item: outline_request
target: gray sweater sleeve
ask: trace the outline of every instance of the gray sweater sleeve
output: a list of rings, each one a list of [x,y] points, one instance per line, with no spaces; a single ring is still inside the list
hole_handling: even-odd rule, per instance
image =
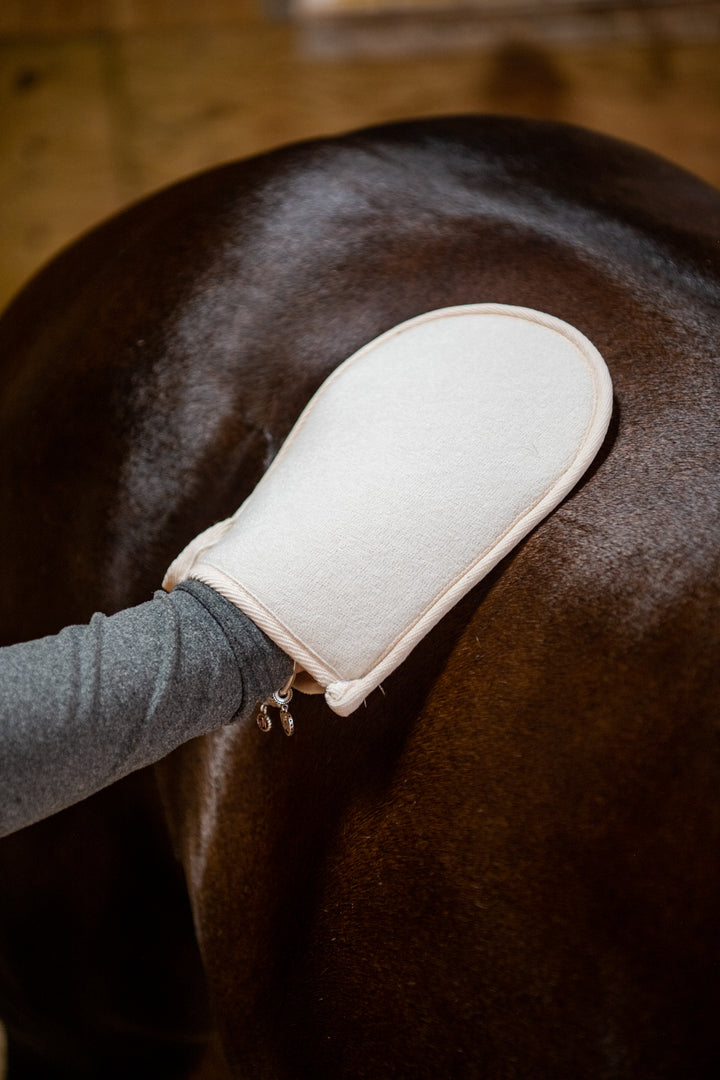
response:
[[[87,626],[69,626],[58,635],[0,649],[0,837],[69,806],[137,769],[158,760],[185,741],[251,715],[255,707],[283,685],[292,674],[292,661],[250,620],[215,591],[198,582],[184,582],[169,594],[159,591],[151,601],[111,616],[95,615]]]

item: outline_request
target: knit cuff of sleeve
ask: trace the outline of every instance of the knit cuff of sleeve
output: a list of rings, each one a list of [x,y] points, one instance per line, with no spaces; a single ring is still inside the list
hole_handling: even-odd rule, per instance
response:
[[[264,701],[274,692],[288,683],[293,675],[294,663],[270,637],[242,611],[214,589],[198,580],[188,579],[179,584],[176,589],[188,594],[208,612],[220,628],[236,659],[239,676],[242,682],[242,704],[232,720]]]

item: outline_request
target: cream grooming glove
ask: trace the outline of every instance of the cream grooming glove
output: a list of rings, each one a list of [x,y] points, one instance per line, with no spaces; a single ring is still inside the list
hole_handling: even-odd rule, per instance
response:
[[[200,534],[170,566],[163,585],[168,589],[189,576],[207,583],[239,607],[313,679],[334,711],[347,716],[404,660],[416,644],[468,590],[478,582],[565,497],[590,465],[605,436],[612,409],[611,379],[599,352],[577,329],[549,315],[523,308],[483,304],[435,310],[396,326],[355,353],[326,380],[305,409],[265,476],[234,516]]]

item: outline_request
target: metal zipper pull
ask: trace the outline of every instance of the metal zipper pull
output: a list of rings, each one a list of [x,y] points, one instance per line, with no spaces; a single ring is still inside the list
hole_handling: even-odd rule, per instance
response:
[[[286,735],[291,736],[294,731],[294,721],[288,707],[293,695],[292,689],[288,687],[287,692],[275,691],[270,699],[263,703],[260,707],[257,722],[261,731],[268,732],[272,729],[272,720],[268,711],[269,706],[273,706],[279,709],[281,724]]]

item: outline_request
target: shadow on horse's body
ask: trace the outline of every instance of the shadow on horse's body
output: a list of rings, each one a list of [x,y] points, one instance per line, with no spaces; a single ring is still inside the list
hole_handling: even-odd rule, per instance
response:
[[[12,1080],[25,1077],[384,1078],[705,1078],[720,1071],[717,903],[720,896],[718,506],[720,378],[720,196],[694,178],[640,150],[577,129],[498,118],[462,118],[394,126],[290,148],[203,174],[138,205],[75,244],[27,286],[0,323],[3,588],[0,603],[4,641],[33,637],[148,598],[174,554],[200,529],[231,512],[256,483],[311,393],[337,363],[387,327],[431,308],[486,301],[534,307],[573,323],[597,345],[609,364],[616,392],[615,419],[601,456],[575,493],[448,616],[360,712],[341,720],[316,699],[297,700],[295,739],[237,726],[189,744],[156,767],[0,844],[0,1008],[10,1035]]]

